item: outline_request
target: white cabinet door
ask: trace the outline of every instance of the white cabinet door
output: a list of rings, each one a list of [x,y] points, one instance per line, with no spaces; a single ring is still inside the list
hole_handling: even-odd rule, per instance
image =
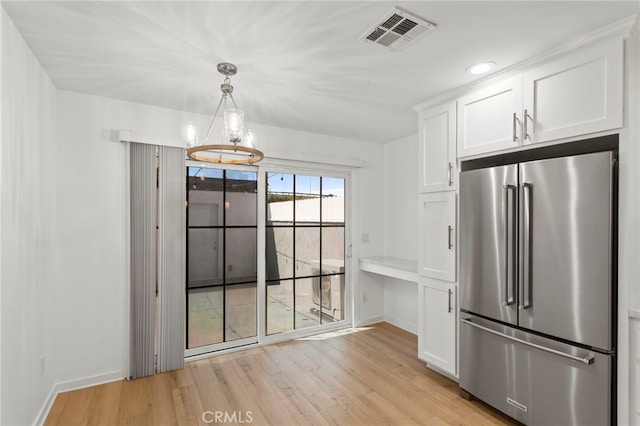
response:
[[[458,157],[464,157],[504,149],[518,147],[521,143],[521,120],[520,113],[522,106],[522,77],[513,77],[499,83],[471,93],[459,99],[457,106],[457,119]]]
[[[524,74],[523,85],[523,108],[527,115],[525,143],[543,142],[618,128],[623,126],[623,40],[614,39],[538,67]]]
[[[419,192],[425,192],[455,190],[457,186],[456,136],[456,102],[451,102],[419,113]]]
[[[421,277],[419,285],[419,302],[418,347],[419,351],[418,358],[430,365],[457,377],[456,349],[457,345],[457,304],[456,300],[457,296],[456,285]]]
[[[456,193],[450,191],[444,192],[421,194],[419,200],[419,275],[454,282],[456,277]]]

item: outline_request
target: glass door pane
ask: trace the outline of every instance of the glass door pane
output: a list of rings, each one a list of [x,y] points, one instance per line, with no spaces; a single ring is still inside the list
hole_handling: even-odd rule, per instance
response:
[[[321,277],[315,277],[313,278],[304,278],[295,280],[295,306],[294,329],[300,329],[315,326],[320,324],[320,304],[321,297],[319,293],[319,282]]]
[[[288,278],[293,278],[294,261],[293,244],[294,240],[293,231],[293,227],[268,227],[266,230],[266,277],[268,281],[276,281]]]
[[[189,325],[189,330],[187,340],[187,347],[191,348],[219,343],[223,341],[223,286],[189,289],[188,294],[188,316],[187,321]]]
[[[249,283],[226,286],[225,299],[226,312],[225,319],[225,340],[229,341],[256,336],[257,327],[256,306],[257,294],[256,292],[257,286],[255,282]]]
[[[187,174],[187,265],[187,354],[192,355],[231,347],[235,344],[247,344],[246,339],[257,340],[257,172],[213,169],[202,167],[187,167]]]
[[[312,327],[344,319],[345,277],[345,200],[345,180],[341,178],[271,173],[267,173],[266,234],[266,297],[267,335]]]
[[[294,330],[293,319],[293,308],[294,304],[293,299],[293,280],[285,280],[281,281],[267,281],[266,290],[267,295],[266,300],[267,307],[266,330],[267,335]]]

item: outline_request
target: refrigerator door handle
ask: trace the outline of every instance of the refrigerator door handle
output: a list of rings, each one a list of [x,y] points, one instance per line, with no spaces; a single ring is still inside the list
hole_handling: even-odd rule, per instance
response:
[[[523,205],[522,214],[522,245],[521,256],[520,298],[519,310],[523,310],[532,306],[530,300],[531,292],[531,228],[532,222],[531,218],[532,196],[532,191],[533,185],[530,183],[522,183],[521,186],[523,192],[522,201]]]
[[[595,358],[593,355],[589,355],[582,357],[560,351],[544,346],[501,333],[473,322],[467,318],[461,320],[463,323],[509,340],[550,353],[570,359],[587,365],[593,364]]]
[[[506,307],[514,303],[515,285],[515,265],[511,264],[511,275],[509,271],[510,264],[509,260],[511,255],[512,262],[515,263],[516,255],[515,234],[513,228],[515,224],[509,210],[509,190],[517,190],[516,186],[506,184],[502,186],[504,190],[503,199],[505,227],[504,231],[505,239],[505,298],[502,305]],[[512,220],[511,239],[510,241],[509,223],[510,218]],[[509,243],[512,243],[511,254],[509,248]],[[515,203],[515,197],[513,197],[513,203]],[[511,211],[515,212],[515,208]]]

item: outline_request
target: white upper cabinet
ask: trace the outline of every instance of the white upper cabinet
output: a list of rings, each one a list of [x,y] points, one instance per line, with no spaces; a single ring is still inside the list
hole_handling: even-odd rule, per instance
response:
[[[419,275],[443,280],[455,283],[456,275],[456,193],[451,191],[420,194],[419,199]]]
[[[465,95],[458,100],[458,157],[464,157],[513,148],[528,144],[553,141],[615,129],[623,126],[624,73],[623,40],[616,38],[595,45],[533,68],[520,75]]]
[[[623,69],[623,43],[621,39],[613,39],[526,72],[523,79],[524,88],[523,111],[527,117],[526,128],[526,140],[533,143],[543,142],[618,128],[623,126],[623,92],[624,88]]]
[[[453,190],[457,188],[456,130],[456,129],[456,103],[452,102],[419,112],[419,192],[427,192]]]
[[[458,100],[458,157],[464,157],[504,149],[516,147],[521,143],[519,113],[522,103],[522,77],[514,77],[464,96]]]

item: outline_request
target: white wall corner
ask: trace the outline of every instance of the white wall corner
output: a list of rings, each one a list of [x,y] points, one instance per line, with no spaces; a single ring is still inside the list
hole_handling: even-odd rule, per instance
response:
[[[403,319],[392,316],[385,315],[384,318],[385,322],[387,322],[412,334],[417,335],[418,331],[417,328],[417,324]]]
[[[37,415],[33,424],[40,426],[44,424],[57,396],[61,393],[109,383],[121,380],[124,380],[124,374],[121,370],[107,373],[64,382],[57,383],[53,385],[47,397]]]
[[[367,318],[361,319],[354,325],[357,327],[361,327],[385,321],[385,319],[384,315],[381,315],[377,316],[372,316]]]
[[[47,331],[55,328],[51,297],[55,283],[53,278],[55,253],[54,247],[56,214],[55,177],[57,168],[56,135],[56,91],[55,87],[4,9],[0,6],[0,104],[5,106],[0,112],[0,191],[2,195],[0,206],[1,224],[0,255],[2,287],[1,322],[13,325],[2,329],[0,352],[2,368],[0,372],[0,422],[10,424],[21,424],[32,421],[45,398],[53,380],[55,363],[44,361],[54,359],[51,336]],[[25,306],[29,306],[29,315],[22,315]]]

